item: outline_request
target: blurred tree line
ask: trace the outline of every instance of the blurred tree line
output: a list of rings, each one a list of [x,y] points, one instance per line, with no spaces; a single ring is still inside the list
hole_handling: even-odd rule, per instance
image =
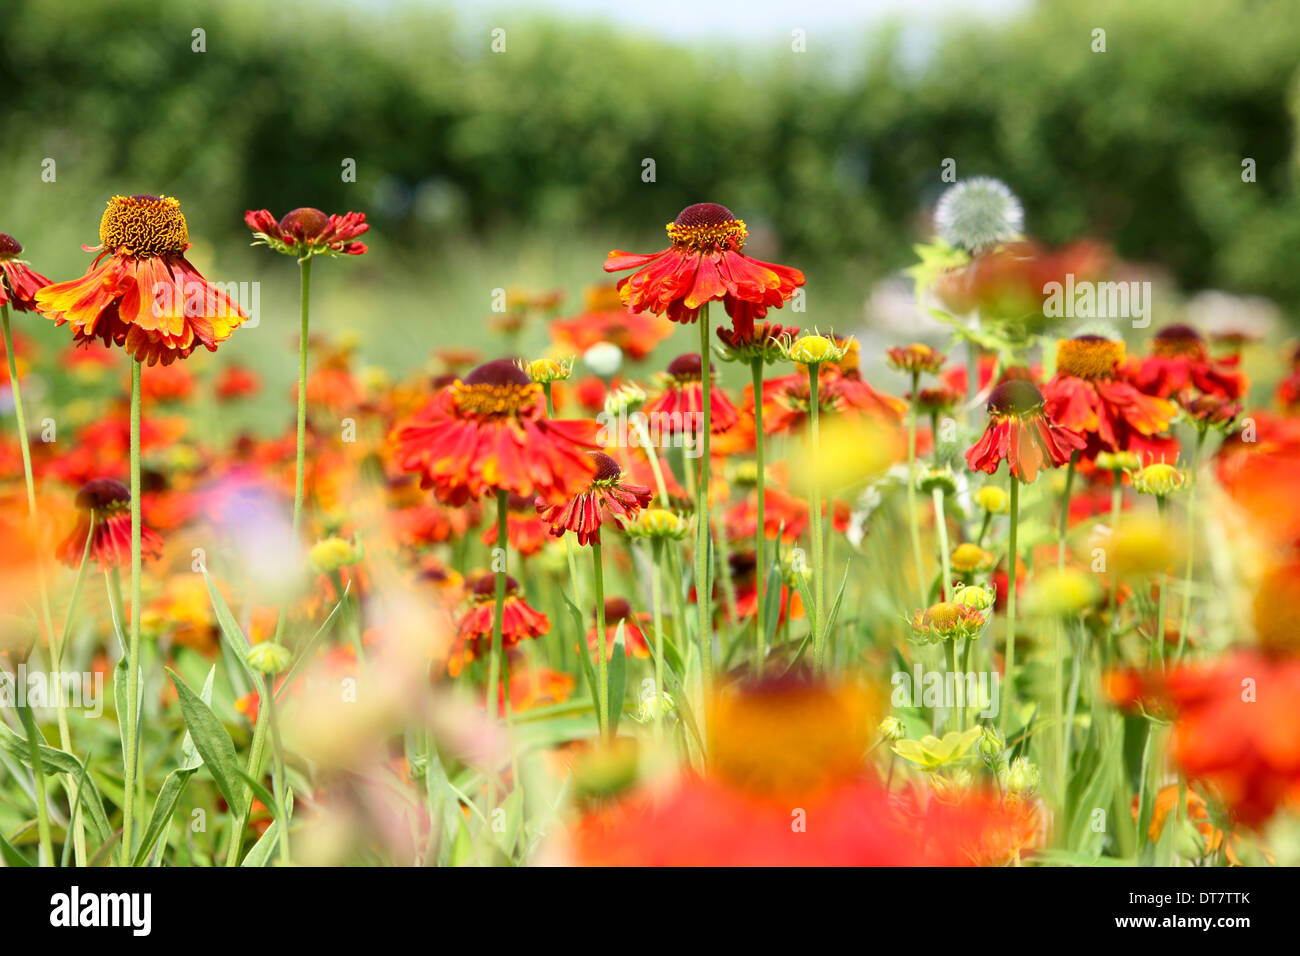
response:
[[[522,13],[492,19],[506,30],[506,52],[493,53],[488,27],[443,10],[403,4],[216,0],[160,5],[154,0],[7,0],[0,37],[0,125],[6,146],[0,159],[11,214],[29,227],[76,210],[78,240],[87,242],[84,205],[118,192],[161,191],[181,196],[211,239],[247,239],[235,207],[365,209],[387,248],[430,250],[499,229],[519,229],[560,244],[574,234],[618,237],[618,245],[647,250],[663,237],[659,227],[687,202],[724,201],[750,222],[758,252],[845,264],[865,278],[907,264],[949,156],[961,176],[996,174],[1022,196],[1031,232],[1051,242],[1094,233],[1114,242],[1123,256],[1165,264],[1185,284],[1260,292],[1300,306],[1300,201],[1295,134],[1300,23],[1293,0],[1099,0],[1086,5],[1056,0],[997,23],[958,21],[943,29],[921,63],[908,56],[902,28],[879,27],[858,37],[808,35],[807,53],[793,53],[788,43],[737,45],[726,38],[687,47],[610,28]],[[40,192],[40,162],[56,158],[61,191]],[[855,44],[852,71],[831,66],[828,48]],[[343,159],[356,160],[357,182],[343,182]],[[1246,158],[1254,160],[1255,183],[1241,180]],[[642,181],[645,159],[654,159],[655,182]],[[1097,28],[1105,29],[1105,52],[1095,52]]]

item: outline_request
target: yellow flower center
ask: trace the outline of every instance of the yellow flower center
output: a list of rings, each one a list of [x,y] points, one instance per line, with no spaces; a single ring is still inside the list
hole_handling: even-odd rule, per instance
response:
[[[1071,339],[1063,340],[1058,344],[1056,363],[1058,372],[1078,378],[1089,379],[1109,377],[1116,366],[1124,361],[1126,355],[1125,342],[1094,336],[1081,336]]]
[[[688,224],[668,223],[666,227],[668,237],[675,246],[684,247],[700,252],[712,252],[730,249],[736,251],[743,249],[747,236],[747,228],[742,220],[735,219],[720,223],[704,223]]]
[[[510,383],[504,384],[480,383],[470,385],[458,380],[452,386],[456,407],[463,413],[485,417],[502,417],[514,415],[533,406],[542,388],[535,383],[521,384]]]
[[[111,199],[101,221],[100,237],[105,249],[113,253],[122,248],[136,257],[148,257],[183,252],[188,246],[188,228],[178,200],[173,198],[137,195],[129,197],[116,196]]]

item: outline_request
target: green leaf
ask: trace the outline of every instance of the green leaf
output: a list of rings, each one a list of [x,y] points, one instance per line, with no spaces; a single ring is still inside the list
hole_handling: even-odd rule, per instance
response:
[[[178,675],[168,667],[167,672],[178,692],[182,713],[195,745],[205,764],[226,801],[239,818],[246,812],[245,795],[233,742],[227,730],[205,702]]]
[[[196,770],[203,765],[203,758],[198,752],[193,741],[192,735],[187,728],[182,744],[182,758],[180,770]],[[201,700],[210,707],[211,705],[216,666],[215,663],[210,669],[200,695]]]
[[[342,609],[350,591],[352,581],[345,586],[341,597],[325,620],[313,635],[296,653],[294,659],[275,693],[277,700],[283,695],[297,673],[307,660],[311,651],[330,628]]]
[[[249,666],[247,662],[247,656],[250,645],[212,578],[204,565],[202,570],[209,596],[215,612],[221,633],[235,653],[242,666],[260,695],[264,693],[264,682],[262,674]]]
[[[5,861],[7,866],[18,868],[31,867],[34,865],[4,837],[3,833],[0,833],[0,855]]]
[[[267,866],[278,847],[278,828],[281,822],[274,820],[246,855],[240,865],[241,867],[258,868]]]
[[[610,724],[609,733],[611,737],[615,734],[622,713],[626,690],[626,674],[625,621],[620,621],[617,626],[614,645],[608,671],[609,687],[609,718]]]
[[[239,775],[252,790],[254,794],[274,817],[276,813],[276,802],[273,795],[262,782],[249,774],[242,768],[237,768]]]
[[[109,825],[98,790],[83,764],[74,755],[42,744],[39,749],[39,760],[44,774],[66,773],[75,776],[85,776],[85,786],[82,791],[86,808],[101,844],[113,838],[114,830]],[[0,723],[0,747],[25,766],[32,767],[32,756],[29,750],[28,742],[4,725]]]
[[[155,845],[167,829],[183,792],[189,779],[196,771],[198,767],[178,769],[168,774],[156,798],[150,819],[133,860],[133,866],[145,866]]]

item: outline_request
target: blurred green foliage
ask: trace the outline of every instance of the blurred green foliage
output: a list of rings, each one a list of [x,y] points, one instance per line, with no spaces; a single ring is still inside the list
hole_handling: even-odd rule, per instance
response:
[[[520,13],[493,19],[507,30],[507,52],[493,54],[487,27],[442,10],[410,5],[209,0],[161,5],[154,0],[7,0],[0,37],[0,118],[5,229],[46,249],[38,262],[61,277],[85,265],[75,243],[92,242],[102,202],[115,192],[163,192],[183,198],[194,232],[215,245],[244,246],[243,210],[316,205],[329,211],[366,210],[374,224],[373,246],[387,258],[366,268],[418,270],[484,236],[508,234],[593,250],[589,281],[599,280],[599,255],[613,245],[647,251],[662,241],[661,225],[686,203],[708,199],[726,203],[751,224],[755,254],[779,256],[860,295],[872,277],[908,265],[947,156],[956,160],[958,175],[996,174],[1023,197],[1030,232],[1053,242],[1091,233],[1112,240],[1125,257],[1165,264],[1184,284],[1260,292],[1300,306],[1300,209],[1295,132],[1300,21],[1293,0],[1102,0],[1087,4],[1048,1],[1003,23],[955,22],[944,29],[920,66],[906,56],[903,30],[884,26],[858,36],[808,36],[808,53],[792,53],[789,44],[680,46],[615,30]],[[826,52],[853,44],[855,70],[834,69]],[[57,184],[41,182],[41,160],[58,161]],[[1245,157],[1256,161],[1258,182],[1241,182]],[[357,183],[341,181],[346,156],[357,162]],[[206,30],[206,52],[192,52],[194,28]],[[656,182],[641,181],[644,158],[655,159]],[[1095,28],[1106,30],[1106,53],[1092,51]]]

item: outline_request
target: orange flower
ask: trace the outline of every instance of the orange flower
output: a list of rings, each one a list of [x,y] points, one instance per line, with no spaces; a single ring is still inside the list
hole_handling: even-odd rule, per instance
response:
[[[264,244],[280,253],[294,255],[301,258],[313,255],[361,255],[368,251],[365,244],[354,240],[369,229],[364,213],[350,212],[342,216],[326,214],[316,208],[302,207],[291,211],[277,222],[268,210],[247,211],[245,221],[257,238],[257,243]]]
[[[252,396],[260,389],[261,385],[259,378],[252,371],[241,365],[232,365],[225,368],[220,375],[216,384],[216,392],[218,399],[224,402]]]
[[[130,492],[126,485],[114,479],[102,478],[88,481],[76,496],[76,504],[82,515],[73,530],[58,546],[57,555],[64,564],[75,569],[81,565],[87,538],[91,536],[90,555],[104,570],[129,565],[131,557],[131,535]],[[161,556],[163,542],[161,537],[149,527],[141,524],[141,548],[144,559],[156,559]]]
[[[747,226],[725,207],[712,203],[698,203],[684,209],[666,228],[672,245],[656,253],[640,255],[616,250],[610,253],[604,265],[605,272],[639,270],[619,281],[618,288],[624,304],[633,311],[665,314],[674,322],[695,323],[700,308],[708,302],[721,299],[737,333],[748,336],[756,319],[764,318],[769,307],[781,307],[805,281],[799,270],[750,258],[742,253],[747,235]]]
[[[51,284],[49,279],[31,269],[24,260],[17,258],[23,251],[21,244],[8,234],[0,233],[0,305],[11,304],[16,311],[27,312],[35,310],[34,301],[37,291]]]
[[[970,469],[993,474],[1003,460],[1007,460],[1012,476],[1028,483],[1033,482],[1041,469],[1061,466],[1069,461],[1073,450],[1082,449],[1087,442],[1077,433],[1054,422],[1047,416],[1043,395],[1033,383],[1022,379],[1008,379],[992,390],[987,407],[990,420],[983,435],[965,454]]]
[[[402,469],[420,474],[422,487],[432,487],[440,500],[457,506],[490,492],[505,491],[525,496],[534,495],[557,505],[586,490],[597,468],[585,450],[595,447],[596,422],[589,420],[559,421],[546,418],[543,392],[512,360],[502,359],[486,363],[442,390],[396,433],[397,461]]]
[[[632,361],[643,361],[671,332],[672,324],[661,317],[649,313],[629,311],[622,303],[614,286],[602,286],[586,291],[586,312],[570,319],[556,320],[550,323],[551,338],[561,351],[581,354],[598,343],[606,342],[614,344]]]
[[[664,390],[644,405],[644,414],[658,424],[658,434],[694,436],[701,430],[703,419],[703,377],[701,356],[697,353],[688,353],[679,356],[670,362],[661,378]],[[735,425],[739,417],[737,410],[725,393],[715,382],[710,387],[710,426],[712,434],[723,433]]]
[[[1241,398],[1248,389],[1248,379],[1236,368],[1237,356],[1217,360],[1210,358],[1205,340],[1197,331],[1186,325],[1176,324],[1163,328],[1151,340],[1152,355],[1134,362],[1132,370],[1133,382],[1142,392],[1167,398],[1190,387],[1231,399]]]
[[[834,363],[823,363],[818,374],[819,410],[823,413],[837,412],[891,422],[900,422],[908,406],[900,399],[877,391],[862,379],[856,368],[846,369]],[[811,394],[807,372],[801,371],[788,375],[766,380],[763,384],[763,425],[765,434],[776,434],[794,431],[802,427],[810,409]]]
[[[534,499],[512,494],[508,497],[507,508],[507,536],[510,547],[519,554],[526,557],[538,553],[545,543],[548,530],[546,523],[538,516]],[[497,526],[495,522],[489,522],[480,539],[489,546],[495,545],[497,541]]]
[[[620,597],[605,598],[604,606],[606,627],[605,632],[605,652],[607,660],[612,658],[617,638],[618,625],[622,622],[624,629],[625,655],[629,657],[646,658],[650,657],[650,649],[643,629],[648,627],[650,618],[646,613],[634,614],[628,601]],[[596,627],[592,626],[586,634],[587,650],[594,652],[598,644]]]
[[[607,513],[621,525],[634,519],[639,511],[650,503],[652,492],[648,487],[624,482],[619,464],[604,452],[594,452],[589,454],[596,470],[589,488],[560,505],[550,504],[539,497],[536,503],[542,521],[550,526],[550,534],[561,538],[567,530],[576,533],[579,544],[600,543],[600,526]]]
[[[84,277],[47,286],[36,294],[37,309],[60,325],[69,322],[79,344],[99,339],[105,344],[121,346],[138,361],[153,365],[188,357],[199,344],[212,351],[248,318],[239,306],[202,276],[183,255],[189,247],[187,223],[176,199],[147,195],[111,198],[100,225],[101,246],[86,247],[86,251],[101,250]]]
[[[1101,451],[1134,451],[1146,461],[1177,458],[1177,444],[1172,439],[1155,437],[1168,429],[1177,409],[1173,403],[1165,399],[1142,393],[1128,380],[1124,365],[1125,342],[1091,335],[1084,335],[1059,342],[1057,350],[1057,373],[1043,388],[1048,417],[1081,435],[1088,441],[1080,457],[1090,461]]]
[[[1205,839],[1206,855],[1216,853],[1224,844],[1225,834],[1213,825],[1206,802],[1200,795],[1187,789],[1184,804],[1187,819],[1194,824],[1197,830]],[[1153,812],[1148,831],[1148,839],[1153,844],[1158,843],[1167,822],[1178,806],[1179,787],[1176,783],[1160,788],[1154,800]],[[1233,846],[1230,841],[1225,849],[1227,861],[1233,865],[1240,865]],[[1138,822],[1140,809],[1140,795],[1135,795],[1132,802],[1131,811],[1134,821]]]
[[[466,665],[486,654],[491,646],[495,605],[495,575],[486,574],[475,583],[470,596],[471,606],[459,620],[446,663],[447,673],[453,678],[458,676]],[[507,576],[502,619],[502,647],[506,649],[514,647],[524,640],[541,636],[549,632],[550,624],[546,616],[530,607],[525,600],[514,578]]]

